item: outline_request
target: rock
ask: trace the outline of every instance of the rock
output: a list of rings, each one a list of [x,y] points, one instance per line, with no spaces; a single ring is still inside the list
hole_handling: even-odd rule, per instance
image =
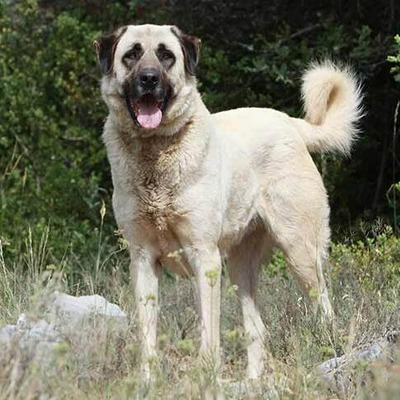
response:
[[[0,329],[0,339],[1,347],[3,350],[12,345],[17,345],[22,349],[28,352],[37,352],[41,350],[43,354],[48,352],[46,351],[42,351],[45,348],[50,348],[63,341],[61,335],[48,323],[44,319],[36,320],[28,318],[25,314],[21,314],[18,319],[16,325],[8,325]]]
[[[128,328],[128,321],[126,315],[117,304],[110,303],[103,297],[98,295],[84,296],[76,297],[55,291],[50,299],[46,315],[46,319],[61,332],[66,333],[71,333],[71,330],[78,330],[85,324],[92,322],[93,319],[104,319],[108,321],[105,327],[119,330]]]
[[[15,384],[24,374],[24,370],[30,365],[35,365],[41,370],[46,370],[54,360],[54,349],[64,341],[63,337],[48,323],[44,319],[36,320],[29,318],[24,314],[20,314],[16,325],[8,325],[0,329],[0,365],[11,367],[13,371],[12,376]]]
[[[352,370],[358,363],[369,363],[378,360],[385,360],[389,359],[394,350],[395,345],[399,336],[398,332],[390,332],[383,337],[378,339],[359,349],[344,355],[330,359],[320,364],[316,367],[316,371],[319,377],[328,389],[345,397],[352,383]]]
[[[8,347],[11,343],[13,337],[16,332],[17,328],[16,325],[7,325],[4,327],[0,328],[0,348],[4,349]],[[1,350],[0,353],[1,355]]]
[[[28,317],[24,314],[20,315],[15,325],[8,325],[0,328],[0,366],[10,366],[18,371],[15,376],[22,377],[29,365],[33,363],[41,370],[46,370],[59,354],[53,351],[62,343],[66,343],[71,352],[81,364],[86,364],[90,358],[98,355],[108,346],[119,349],[123,340],[123,335],[128,326],[127,316],[117,305],[110,303],[100,295],[74,297],[63,293],[55,292],[49,297],[43,319],[36,319]]]
[[[20,315],[15,325],[8,325],[0,328],[0,371],[2,371],[2,378],[7,377],[9,383],[6,394],[6,398],[17,398],[21,384],[25,380],[31,382],[33,375],[35,380],[34,388],[36,395],[32,397],[42,399],[56,399],[47,394],[46,382],[55,381],[64,369],[73,364],[74,371],[79,378],[81,383],[85,380],[90,381],[95,377],[101,376],[105,368],[115,369],[119,367],[122,353],[124,349],[128,323],[127,316],[117,305],[110,303],[99,295],[75,297],[59,292],[53,292],[48,299],[41,297],[38,309],[45,310],[41,318],[28,317],[24,314]]]
[[[62,342],[63,340],[62,336],[48,323],[44,319],[36,320],[37,321],[27,318],[25,314],[21,314],[17,321],[15,334],[16,331],[19,338],[19,344],[22,349],[31,352],[39,353],[41,357],[45,357],[47,353],[51,352],[54,346]]]

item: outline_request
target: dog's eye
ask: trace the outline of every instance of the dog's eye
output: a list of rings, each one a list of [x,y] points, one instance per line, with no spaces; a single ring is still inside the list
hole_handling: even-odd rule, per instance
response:
[[[174,59],[174,54],[173,56],[172,52],[165,50],[167,51],[162,52],[161,57],[162,60],[166,61]]]
[[[140,51],[133,49],[125,54],[124,57],[126,59],[133,60],[137,60],[140,56]]]
[[[140,44],[135,44],[131,50],[130,50],[126,53],[125,54],[123,58],[128,61],[134,61],[139,59],[143,53],[142,48]]]
[[[157,56],[160,61],[161,62],[166,66],[168,67],[172,65],[173,64],[175,60],[175,56],[174,55],[171,51],[164,48],[160,48],[157,52]]]

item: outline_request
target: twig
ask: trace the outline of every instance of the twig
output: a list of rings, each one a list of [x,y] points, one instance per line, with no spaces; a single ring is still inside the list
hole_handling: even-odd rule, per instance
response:
[[[321,24],[317,23],[318,24],[311,25],[300,30],[292,34],[285,38],[283,38],[277,41],[277,46],[279,46],[283,43],[298,37],[315,30],[320,28],[321,26]]]

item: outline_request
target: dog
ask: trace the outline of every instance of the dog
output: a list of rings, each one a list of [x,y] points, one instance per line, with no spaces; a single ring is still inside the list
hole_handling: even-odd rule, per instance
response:
[[[305,119],[292,118],[284,113],[270,109],[244,108],[210,115],[196,87],[195,69],[198,63],[201,43],[199,39],[185,34],[175,26],[147,25],[126,25],[94,42],[102,73],[101,92],[109,111],[104,127],[103,138],[112,172],[114,213],[118,225],[129,245],[131,275],[134,286],[142,344],[143,369],[147,377],[150,373],[149,359],[156,355],[156,334],[158,303],[158,279],[164,267],[178,274],[194,276],[198,292],[201,329],[201,353],[219,363],[220,329],[220,294],[222,260],[226,259],[229,278],[236,287],[242,306],[245,330],[249,340],[247,375],[251,379],[260,377],[264,369],[263,344],[265,329],[255,302],[259,268],[274,247],[280,248],[301,289],[321,310],[328,321],[333,315],[323,274],[330,234],[328,199],[321,177],[309,153],[315,151],[337,151],[347,154],[357,133],[357,123],[361,116],[361,97],[359,84],[351,71],[328,62],[313,65],[304,73],[302,91],[305,113]]]

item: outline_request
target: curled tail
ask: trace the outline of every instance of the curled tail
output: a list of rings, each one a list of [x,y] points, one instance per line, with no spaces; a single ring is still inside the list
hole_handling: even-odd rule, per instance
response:
[[[337,151],[348,154],[358,131],[357,124],[362,116],[361,97],[360,85],[352,72],[347,68],[340,68],[329,61],[321,64],[312,64],[303,76],[302,95],[304,104],[305,116],[304,120],[296,120],[301,135],[309,151]]]

